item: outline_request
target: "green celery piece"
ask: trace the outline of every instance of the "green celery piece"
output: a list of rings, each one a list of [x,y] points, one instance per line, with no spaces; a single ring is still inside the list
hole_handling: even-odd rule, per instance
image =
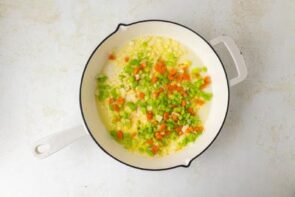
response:
[[[203,79],[199,79],[193,83],[193,87],[199,89],[201,86],[202,85],[204,84],[204,80]]]
[[[109,92],[105,90],[99,90],[98,100],[99,99],[101,101],[106,100],[104,99],[108,98],[109,94]]]
[[[117,140],[117,132],[115,130],[111,130],[110,133],[113,138]]]
[[[199,94],[199,96],[206,100],[207,101],[211,100],[212,96],[213,96],[212,93],[209,93],[201,91]]]
[[[124,112],[120,112],[121,117],[124,119],[128,119],[130,115],[128,112],[122,111]]]
[[[135,111],[137,108],[136,104],[132,102],[127,102],[126,105],[133,111]]]
[[[128,133],[124,133],[124,136],[122,140],[122,143],[125,148],[130,149],[132,146],[133,145],[133,141],[131,135]]]
[[[175,124],[173,120],[169,119],[168,119],[166,123],[167,125],[168,130],[173,130],[175,126]]]
[[[111,96],[115,99],[116,99],[120,96],[119,95],[117,91],[117,88],[112,88],[112,90],[110,92]]]
[[[100,75],[99,73],[96,77],[96,79],[98,83],[102,83],[106,81],[108,78],[105,74],[100,73]]]
[[[154,156],[153,152],[149,149],[151,148],[147,148],[146,151],[146,153],[150,156]]]
[[[132,65],[128,64],[130,65],[126,65],[124,68],[124,70],[127,74],[131,75],[132,74],[134,69]]]
[[[139,65],[140,63],[141,62],[137,59],[134,59],[130,61],[129,64],[130,65]]]
[[[207,66],[206,68],[205,66],[201,68],[202,72],[207,72]]]
[[[168,53],[166,64],[168,66],[176,66],[177,61],[177,57],[172,53],[170,53],[169,55]]]

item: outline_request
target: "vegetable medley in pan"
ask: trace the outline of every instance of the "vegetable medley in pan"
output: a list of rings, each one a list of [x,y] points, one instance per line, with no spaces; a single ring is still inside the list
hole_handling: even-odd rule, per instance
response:
[[[187,58],[187,50],[176,41],[172,39],[158,36],[147,36],[135,39],[129,42],[118,51],[110,53],[107,58],[108,64],[114,64],[119,71],[115,76],[110,76],[103,71],[96,76],[97,85],[96,92],[97,104],[107,108],[110,135],[119,143],[129,150],[146,154],[150,156],[160,156],[169,154],[173,150],[180,150],[190,143],[195,141],[204,131],[204,125],[199,115],[199,110],[211,100],[212,96],[210,89],[211,79],[205,66],[193,65],[193,61]],[[101,114],[101,116],[106,116],[106,114]]]

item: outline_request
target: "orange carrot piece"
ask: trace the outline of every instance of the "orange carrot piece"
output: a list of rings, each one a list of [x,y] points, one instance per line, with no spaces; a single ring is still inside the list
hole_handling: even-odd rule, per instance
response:
[[[120,110],[119,106],[116,104],[115,104],[112,106],[114,111],[119,112]]]
[[[194,112],[193,108],[189,107],[191,108],[188,108],[188,112],[192,115],[195,115],[195,110]]]
[[[143,70],[146,66],[146,64],[145,63],[141,63],[140,66]]]
[[[139,92],[137,96],[139,99],[144,99],[145,98],[145,94],[143,92]]]
[[[149,111],[148,111],[146,115],[147,116],[147,120],[152,120],[153,118],[153,113]]]
[[[196,99],[195,103],[198,105],[202,106],[205,102],[205,101],[200,99]]]
[[[197,132],[201,132],[205,129],[204,128],[203,126],[196,126],[195,128],[194,126],[194,131]]]
[[[153,76],[151,80],[152,84],[156,83],[158,80],[159,79],[155,76]]]
[[[163,116],[164,121],[165,120],[168,120],[169,118],[169,113],[167,112],[165,112]]]
[[[147,141],[146,139],[146,143],[150,145],[154,144],[153,143],[153,140],[152,139],[148,139]]]
[[[204,80],[204,84],[199,88],[204,89],[207,87],[211,84],[211,80],[210,76],[205,76]]]
[[[115,60],[116,58],[117,57],[113,54],[110,54],[108,57],[109,60]]]
[[[155,70],[161,74],[164,74],[166,71],[166,66],[164,62],[162,61],[158,61],[155,66]]]
[[[140,70],[140,67],[135,67],[137,68],[134,68],[133,72],[134,74],[138,74]]]
[[[162,138],[162,136],[160,132],[156,132],[155,134],[155,138],[158,140],[161,140]]]
[[[153,145],[152,148],[153,155],[154,154],[156,154],[158,152],[159,148],[157,145]]]
[[[167,124],[164,124],[160,125],[160,131],[161,131],[165,130],[167,126],[165,125]]]
[[[129,61],[129,57],[127,56],[124,58],[125,62],[128,62]]]
[[[173,121],[177,122],[178,120],[178,116],[176,114],[172,114],[171,116]]]
[[[121,105],[124,104],[125,100],[124,98],[120,97],[117,99],[117,104]]]
[[[117,137],[119,140],[123,139],[124,134],[123,133],[120,129],[117,133]]]

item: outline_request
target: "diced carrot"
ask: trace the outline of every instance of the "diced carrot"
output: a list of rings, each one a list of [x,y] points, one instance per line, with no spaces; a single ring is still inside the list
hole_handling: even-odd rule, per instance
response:
[[[144,99],[145,95],[143,92],[139,92],[137,96],[139,99]]]
[[[173,89],[174,86],[169,84],[168,83],[167,88],[170,93],[173,92],[174,88]]]
[[[166,127],[166,124],[161,124],[160,127],[160,131],[164,131],[162,130],[166,129],[167,125]]]
[[[184,75],[181,74],[177,76],[177,81],[181,82],[183,78],[182,76]]]
[[[203,89],[207,87],[211,84],[211,80],[210,76],[205,76],[204,80],[204,84],[199,88]]]
[[[124,134],[123,133],[120,129],[117,133],[117,137],[119,140],[123,139]]]
[[[196,99],[195,103],[198,105],[200,105],[200,106],[204,104],[205,102],[205,101],[200,99]]]
[[[157,145],[153,145],[151,151],[154,153],[152,154],[156,154],[158,152],[159,148]]]
[[[180,94],[183,90],[184,92],[183,87],[179,86],[176,85],[175,87],[176,91],[180,92]]]
[[[163,116],[164,121],[165,120],[168,120],[169,118],[169,113],[167,112],[165,112]]]
[[[172,81],[174,80],[174,75],[170,75],[169,73],[168,78],[171,82]]]
[[[174,91],[175,89],[176,91],[178,86],[176,85],[174,85],[168,84],[167,87],[167,88],[170,93]]]
[[[143,70],[146,66],[146,63],[141,63],[140,66]]]
[[[166,71],[166,66],[164,62],[162,61],[158,61],[155,66],[155,70],[161,74],[164,74]]]
[[[146,139],[146,143],[150,145],[154,144],[153,143],[153,140],[152,139],[148,139],[147,141]]]
[[[161,140],[162,138],[162,136],[160,132],[156,132],[155,134],[155,138],[158,140]]]
[[[148,111],[146,115],[148,120],[152,120],[153,118],[153,113],[150,111]]]
[[[170,131],[168,130],[166,130],[165,133],[166,136],[170,135]]]
[[[173,68],[169,71],[169,74],[174,75],[177,73],[177,70]]]
[[[117,99],[117,104],[121,105],[124,104],[125,100],[124,98],[120,97]]]
[[[169,71],[168,79],[172,81],[172,79],[173,81],[177,73],[177,70],[173,68]]]
[[[186,106],[186,101],[184,99],[181,103],[182,108],[183,107]]]
[[[113,98],[109,98],[109,103],[110,105],[113,104],[114,100]]]
[[[188,80],[186,81],[190,80],[190,78],[189,74],[185,73],[183,73],[181,77],[182,80]]]
[[[119,112],[120,110],[119,106],[116,104],[115,103],[112,107],[114,111]]]
[[[152,84],[156,83],[158,80],[159,79],[155,76],[153,76],[151,80]]]
[[[189,127],[186,129],[186,133],[189,133],[193,131],[194,129],[191,127]]]
[[[191,115],[195,115],[195,110],[194,112],[193,108],[189,107],[188,110],[188,111]]]
[[[109,60],[115,60],[116,58],[114,54],[110,54],[108,57]]]
[[[135,67],[133,71],[133,74],[138,74],[140,70],[140,67]]]
[[[178,122],[178,116],[176,114],[172,114],[171,116],[172,120],[176,122],[177,120]]]
[[[178,135],[182,135],[183,134],[182,130],[182,126],[178,126],[180,127],[176,127],[176,131]]]
[[[167,87],[168,90],[171,94],[173,91],[177,91],[181,93],[185,90],[182,89],[184,88],[180,86],[173,84],[175,85],[168,84]]]
[[[204,79],[205,83],[210,84],[211,83],[211,79],[210,76],[206,76]]]
[[[129,57],[127,56],[124,58],[125,62],[128,62],[129,61]]]
[[[203,126],[196,126],[196,128],[195,126],[193,130],[196,132],[202,132],[204,130]]]
[[[188,95],[186,91],[183,91],[181,92],[182,96],[186,97]]]

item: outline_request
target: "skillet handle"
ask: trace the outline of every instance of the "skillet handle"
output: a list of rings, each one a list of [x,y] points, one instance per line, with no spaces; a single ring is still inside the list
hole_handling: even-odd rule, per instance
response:
[[[235,66],[237,70],[238,75],[234,78],[229,80],[230,87],[231,86],[233,86],[243,81],[247,76],[247,68],[243,57],[238,47],[232,38],[227,36],[220,36],[210,40],[210,44],[213,46],[214,46],[220,43],[223,43],[229,52],[234,62]]]
[[[64,147],[70,144],[76,140],[86,135],[87,134],[85,131],[84,127],[81,125],[56,133],[50,135],[39,140],[34,143],[32,149],[34,156],[41,159],[45,158],[58,151]]]

